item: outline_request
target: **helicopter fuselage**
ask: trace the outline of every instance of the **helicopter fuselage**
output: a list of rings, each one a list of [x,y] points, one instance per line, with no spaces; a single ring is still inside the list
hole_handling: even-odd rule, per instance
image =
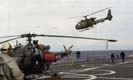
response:
[[[76,23],[75,29],[79,30],[86,29],[94,28],[94,24],[95,25],[99,23],[103,23],[106,19],[107,20],[111,21],[113,16],[111,14],[111,10],[108,10],[108,13],[106,17],[104,18],[99,19],[95,20],[96,18],[97,17],[93,17],[88,19],[86,15],[85,17],[84,15],[85,19],[80,21],[80,23],[79,21],[77,25]]]
[[[75,27],[77,30],[86,28],[93,27],[93,25],[97,24],[96,23],[95,19],[97,18],[91,18],[89,19],[82,20],[79,22],[78,23]]]

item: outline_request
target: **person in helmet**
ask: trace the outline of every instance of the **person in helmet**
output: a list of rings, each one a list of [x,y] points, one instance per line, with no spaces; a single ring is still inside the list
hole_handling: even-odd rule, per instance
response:
[[[23,79],[24,75],[19,68],[14,58],[12,56],[11,58],[12,52],[12,48],[11,44],[7,42],[8,43],[3,43],[3,45],[1,47],[0,62],[0,80],[25,80]]]

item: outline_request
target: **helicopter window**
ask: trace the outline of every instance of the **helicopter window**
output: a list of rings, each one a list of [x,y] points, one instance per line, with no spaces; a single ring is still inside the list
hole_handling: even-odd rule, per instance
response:
[[[82,26],[86,26],[86,21],[82,21],[81,24]]]
[[[27,50],[33,53],[34,53],[34,48],[28,47]]]
[[[79,26],[80,26],[80,23],[76,24]]]
[[[28,47],[27,50],[33,50],[35,48],[31,47]]]
[[[84,22],[82,20],[81,25],[84,25]]]
[[[35,54],[35,48],[33,47],[28,47],[30,46],[26,47],[25,48],[25,53],[26,51],[25,55],[30,55],[28,56],[33,55],[34,52]]]

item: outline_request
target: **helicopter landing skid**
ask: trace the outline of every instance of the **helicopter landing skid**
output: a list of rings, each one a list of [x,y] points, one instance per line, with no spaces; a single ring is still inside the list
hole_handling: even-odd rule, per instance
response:
[[[87,28],[80,30],[78,31],[81,32],[92,29],[93,28],[95,27],[89,27],[91,28]]]

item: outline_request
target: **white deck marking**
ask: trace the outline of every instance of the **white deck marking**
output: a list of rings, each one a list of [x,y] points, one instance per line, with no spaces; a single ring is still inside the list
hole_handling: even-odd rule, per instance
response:
[[[59,74],[64,74],[69,75],[71,76],[64,76],[64,78],[89,78],[84,80],[93,80],[97,78],[97,77],[93,75],[83,74],[76,73],[66,72],[59,72]]]
[[[98,77],[100,78],[109,80],[109,79],[113,80],[111,79],[118,80],[133,80],[133,78],[120,78],[116,77],[118,78],[114,77]]]
[[[80,66],[85,67],[87,65],[82,65]]]
[[[72,70],[69,72],[83,72],[96,69],[101,68],[109,65],[107,64],[103,64],[105,65],[94,67],[83,69],[79,69],[81,70],[77,69],[79,70]]]
[[[37,78],[31,80],[38,80],[48,78],[52,76],[45,76],[47,75]]]
[[[95,67],[83,69],[83,71],[86,71],[96,69],[101,68],[107,66],[107,64],[104,65]]]
[[[119,62],[121,63],[117,63],[120,64],[126,64],[130,62]]]
[[[101,66],[99,66],[88,68],[82,69],[78,70],[80,69],[75,70],[71,70],[68,72],[59,72],[59,74],[63,74],[64,76],[64,78],[87,78],[84,80],[92,80],[98,78],[108,79],[121,80],[133,80],[132,78],[120,78],[106,77],[97,77],[97,75],[109,75],[117,73],[116,72],[112,70],[95,70],[98,71],[104,71],[104,73],[90,75],[81,73],[77,73],[80,72],[85,72],[91,70],[93,70],[105,67],[106,66],[113,66],[112,64],[105,64]],[[114,67],[116,65],[126,64],[129,62],[123,62],[125,63],[120,63],[114,64]],[[83,67],[86,67],[85,63],[84,65],[80,65]]]
[[[95,74],[92,75],[108,75],[115,74],[117,72],[110,70],[101,70],[99,71],[104,71],[109,73],[105,73]]]

